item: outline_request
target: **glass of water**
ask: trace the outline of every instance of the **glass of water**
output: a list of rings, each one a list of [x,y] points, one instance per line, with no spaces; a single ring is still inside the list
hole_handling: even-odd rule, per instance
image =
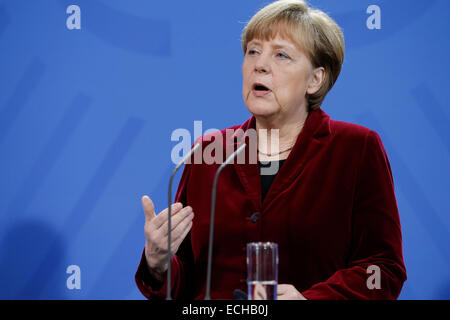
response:
[[[277,300],[278,269],[278,246],[276,243],[268,242],[253,242],[247,244],[247,273],[248,295],[248,300]]]

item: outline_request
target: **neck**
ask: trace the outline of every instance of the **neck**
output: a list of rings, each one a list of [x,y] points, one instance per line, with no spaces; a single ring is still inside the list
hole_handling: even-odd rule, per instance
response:
[[[264,153],[275,154],[272,156],[267,156],[259,154],[259,160],[265,161],[285,159],[287,158],[291,150],[275,155],[279,152],[293,147],[296,141],[298,136],[301,131],[308,116],[308,113],[305,108],[299,108],[299,111],[294,115],[290,115],[283,117],[279,116],[263,117],[255,115],[256,123],[256,128],[258,135],[258,149]]]

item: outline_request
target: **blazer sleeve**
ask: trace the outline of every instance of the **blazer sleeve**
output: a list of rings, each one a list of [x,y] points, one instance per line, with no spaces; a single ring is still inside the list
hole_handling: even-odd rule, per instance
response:
[[[192,290],[194,286],[191,282],[193,278],[192,276],[193,256],[190,239],[190,232],[183,241],[176,254],[172,256],[171,263],[171,294],[173,299],[188,300],[194,299]],[[135,279],[137,286],[143,295],[148,299],[162,300],[166,298],[167,288],[167,271],[162,282],[154,279],[148,269],[146,259],[143,251],[138,269],[135,275]],[[187,204],[187,184],[191,169],[191,164],[186,164],[183,171],[182,176],[180,180],[175,198],[175,202],[181,202],[185,207]]]
[[[328,280],[316,284],[302,293],[307,299],[397,299],[406,278],[406,269],[403,261],[401,227],[394,189],[393,179],[390,164],[381,140],[377,133],[369,130],[365,138],[358,174],[356,180],[356,187],[353,206],[352,219],[351,250],[348,267],[337,271]],[[380,279],[379,286],[374,280],[374,270],[379,270]]]

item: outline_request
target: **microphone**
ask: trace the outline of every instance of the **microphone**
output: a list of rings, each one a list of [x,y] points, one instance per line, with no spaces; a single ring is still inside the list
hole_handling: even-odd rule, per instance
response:
[[[172,300],[171,295],[171,256],[172,258],[171,249],[171,219],[172,211],[171,213],[172,190],[172,182],[175,174],[178,170],[195,151],[197,149],[200,147],[200,143],[196,143],[192,149],[188,152],[176,166],[173,170],[169,181],[168,194],[168,258],[167,281],[167,289],[166,300]]]
[[[235,152],[228,157],[224,163],[220,166],[216,172],[213,184],[212,193],[211,209],[210,224],[209,242],[208,257],[207,274],[206,291],[205,300],[210,300],[211,269],[212,259],[213,234],[214,228],[215,203],[216,195],[216,188],[218,177],[223,168],[228,164],[241,152],[245,149],[247,143],[243,143]]]

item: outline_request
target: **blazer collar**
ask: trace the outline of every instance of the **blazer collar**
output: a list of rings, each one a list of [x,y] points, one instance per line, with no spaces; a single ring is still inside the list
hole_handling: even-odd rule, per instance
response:
[[[310,112],[300,133],[288,157],[280,169],[265,198],[263,204],[261,201],[261,182],[259,164],[249,164],[249,138],[247,133],[250,128],[256,129],[256,119],[253,115],[239,127],[232,136],[232,142],[235,148],[244,141],[248,144],[245,149],[246,157],[246,164],[240,164],[237,163],[232,166],[235,170],[253,205],[257,211],[265,211],[270,205],[273,200],[299,176],[306,165],[323,146],[331,132],[330,127],[330,118],[324,111],[319,108]]]

